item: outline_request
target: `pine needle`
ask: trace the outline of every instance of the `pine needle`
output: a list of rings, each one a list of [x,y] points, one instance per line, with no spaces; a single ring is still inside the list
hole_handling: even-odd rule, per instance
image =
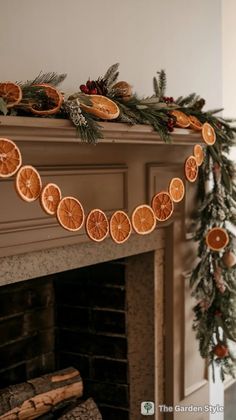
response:
[[[55,72],[51,72],[45,73],[41,72],[34,78],[36,79],[25,81],[27,82],[18,82],[22,89],[26,89],[31,86],[35,84],[43,84],[41,83],[49,84],[55,87],[62,83],[66,78],[67,76],[67,74],[58,74]]]

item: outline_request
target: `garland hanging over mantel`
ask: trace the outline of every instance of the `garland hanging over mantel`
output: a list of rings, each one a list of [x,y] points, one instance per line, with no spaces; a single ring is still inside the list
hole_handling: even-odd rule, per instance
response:
[[[0,83],[0,112],[6,115],[33,115],[41,117],[68,118],[74,124],[81,139],[90,143],[96,143],[102,136],[99,120],[113,120],[133,125],[138,124],[150,124],[165,142],[171,142],[171,133],[176,126],[200,131],[206,145],[203,149],[200,144],[195,145],[192,154],[184,163],[184,174],[188,182],[194,182],[198,177],[198,226],[195,238],[198,242],[198,262],[190,277],[192,293],[196,300],[194,326],[199,343],[201,356],[207,359],[212,366],[214,376],[214,365],[219,365],[222,381],[227,373],[234,376],[236,361],[235,343],[236,339],[236,257],[235,252],[236,206],[236,187],[234,177],[234,166],[228,155],[234,140],[236,129],[231,125],[232,121],[216,115],[222,110],[203,111],[205,100],[194,93],[184,97],[175,98],[166,96],[166,74],[162,69],[153,80],[154,95],[150,97],[140,98],[132,92],[131,84],[119,80],[118,64],[113,64],[103,76],[95,80],[90,80],[80,86],[80,91],[66,98],[57,86],[65,80],[66,75],[53,73],[41,74],[31,81],[14,83],[10,82]],[[105,213],[100,209],[94,209],[85,217],[82,205],[76,197],[62,197],[59,186],[52,183],[42,186],[40,174],[33,166],[22,166],[21,153],[16,144],[9,139],[0,139],[0,177],[8,177],[16,174],[16,188],[21,198],[29,202],[39,198],[43,209],[52,216],[56,215],[61,226],[72,231],[77,231],[85,224],[87,234],[93,241],[100,242],[110,235],[116,243],[121,244],[129,238],[132,228],[138,235],[150,234],[156,226],[156,221],[162,222],[170,218],[174,210],[174,205],[183,199],[185,190],[183,180],[179,178],[173,178],[165,191],[156,192],[151,203],[138,205],[130,217],[124,212],[119,210],[114,213],[109,221]]]

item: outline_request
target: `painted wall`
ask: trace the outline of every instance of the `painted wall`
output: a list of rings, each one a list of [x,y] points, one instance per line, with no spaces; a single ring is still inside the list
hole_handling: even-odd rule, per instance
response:
[[[224,115],[230,117],[236,117],[236,46],[236,29],[235,24],[236,8],[236,4],[235,0],[223,0],[222,3],[222,64],[223,95],[223,99]]]
[[[224,117],[236,118],[236,52],[235,54],[236,36],[235,18],[236,14],[236,4],[235,0],[223,0],[222,3],[222,82],[223,92],[222,101],[224,110],[223,113]],[[236,147],[233,147],[231,151],[231,157],[236,163]]]
[[[120,77],[132,83],[135,91],[141,94],[152,94],[152,78],[157,69],[164,68],[168,76],[169,95],[177,96],[195,91],[205,97],[209,108],[221,105],[221,4],[221,0],[119,0],[101,0],[97,1],[87,0],[20,0],[0,0],[0,51],[1,63],[0,76],[1,80],[23,80],[34,77],[40,70],[47,71],[68,72],[68,77],[63,86],[68,93],[77,90],[79,85],[89,77],[94,78],[104,73],[108,66],[116,62],[120,62]]]

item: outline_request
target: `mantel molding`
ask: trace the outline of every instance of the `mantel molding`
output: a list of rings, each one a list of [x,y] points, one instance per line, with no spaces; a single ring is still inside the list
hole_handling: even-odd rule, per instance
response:
[[[69,120],[62,119],[1,116],[0,121],[0,137],[9,138],[19,144],[23,159],[23,164],[29,164],[34,166],[39,170],[43,185],[49,182],[53,182],[60,186],[63,196],[73,196],[79,199],[84,209],[86,216],[93,208],[101,208],[109,217],[116,210],[126,211],[130,217],[135,207],[143,203],[150,204],[153,196],[156,192],[167,189],[171,178],[178,177],[184,178],[184,163],[187,157],[193,153],[193,145],[201,141],[201,134],[189,130],[177,129],[172,136],[172,145],[164,143],[162,139],[148,126],[142,125],[130,126],[126,124],[102,122],[104,137],[96,147],[86,144],[76,137],[76,131]],[[84,227],[78,232],[70,232],[65,230],[60,226],[55,217],[48,216],[42,209],[38,200],[31,204],[21,201],[15,191],[13,177],[0,180],[1,186],[1,193],[4,198],[0,207],[0,258],[13,255],[64,246],[85,243],[89,241]],[[190,197],[189,186],[186,185],[187,192],[185,200],[176,206],[172,219],[178,218],[181,214],[185,219],[186,228],[188,231],[188,205],[191,201]]]
[[[0,116],[0,137],[10,137],[13,141],[30,142],[53,142],[60,143],[67,142],[74,143],[78,141],[75,128],[69,120],[52,118],[46,118],[7,116]],[[104,143],[137,144],[163,144],[163,141],[158,134],[154,131],[152,127],[147,125],[141,125],[129,126],[128,124],[113,122],[99,122],[102,128],[104,138],[98,141]],[[173,145],[185,145],[194,144],[198,142],[202,142],[201,134],[192,130],[184,129],[176,129],[171,136]]]

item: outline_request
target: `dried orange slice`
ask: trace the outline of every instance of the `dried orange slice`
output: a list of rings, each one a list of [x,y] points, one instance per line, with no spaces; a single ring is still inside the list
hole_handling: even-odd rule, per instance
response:
[[[16,190],[17,192],[24,201],[31,202],[35,201],[39,196],[41,192],[42,187],[42,183],[41,178],[38,172],[34,167],[29,165],[25,165],[20,168],[16,176]]]
[[[176,124],[178,127],[185,128],[189,127],[190,123],[188,116],[181,111],[175,110],[173,112],[172,110],[172,115],[176,117]]]
[[[196,160],[198,167],[199,165],[200,167],[203,162],[204,158],[204,152],[202,146],[200,144],[196,144],[194,147],[194,153],[193,153],[196,159]]]
[[[181,201],[184,197],[185,193],[185,187],[183,182],[180,178],[176,177],[177,178],[172,178],[169,185],[169,193],[172,200],[177,203]]]
[[[15,83],[11,82],[3,82],[1,83],[0,84],[0,97],[2,97],[6,103],[7,108],[9,108],[13,107],[19,103],[21,101],[22,97],[22,91],[20,86]]]
[[[118,107],[115,102],[104,96],[100,95],[86,95],[91,102],[91,106],[86,105],[81,102],[80,105],[83,110],[96,116],[102,119],[110,120],[118,117],[120,112]]]
[[[124,243],[130,237],[132,229],[130,220],[127,214],[123,211],[117,210],[119,211],[114,212],[110,220],[110,233],[113,240],[118,244]]]
[[[211,229],[207,232],[206,239],[206,243],[208,247],[212,250],[217,251],[219,251],[225,248],[227,245],[229,241],[229,237],[227,232],[225,229],[217,227]]]
[[[93,209],[88,215],[86,221],[86,231],[88,235],[92,240],[96,242],[100,242],[104,240],[107,236],[109,232],[109,223],[107,217],[105,213],[99,209]]]
[[[196,156],[190,156],[186,159],[185,164],[185,174],[186,178],[189,182],[193,182],[197,179],[198,173],[198,168],[197,161],[195,157]]]
[[[9,177],[15,174],[18,170],[22,163],[22,159],[21,154],[19,149],[14,142],[8,139],[2,138],[0,138],[0,177]]]
[[[216,136],[214,128],[208,123],[207,122],[203,124],[202,129],[202,135],[203,139],[207,145],[212,145],[214,144],[216,140]]]
[[[56,212],[59,203],[62,197],[60,188],[55,184],[53,183],[49,183],[44,186],[44,187],[41,193],[40,200],[42,207],[46,213],[50,215],[54,215]]]
[[[194,115],[189,115],[190,128],[194,129],[195,130],[201,130],[202,128],[202,124],[197,117],[193,116]]]
[[[83,226],[85,215],[84,217],[84,212],[83,208],[81,204],[76,198],[68,196],[63,198],[62,199],[58,205],[57,210],[57,216],[58,220],[62,227],[70,231],[78,231]]]
[[[171,198],[169,193],[165,192],[159,192],[153,197],[152,202],[152,206],[155,216],[158,221],[165,221],[170,218],[173,212],[174,208],[173,202]]]
[[[136,207],[132,214],[132,225],[135,231],[139,234],[143,235],[151,233],[155,228],[156,226],[156,218],[154,213],[151,207],[147,205],[141,205],[137,207]]]
[[[48,84],[37,84],[30,86],[35,89],[35,93],[40,91],[46,94],[47,98],[47,102],[46,105],[44,100],[38,100],[37,103],[31,103],[29,108],[31,112],[37,115],[50,115],[54,114],[59,111],[63,101],[63,96],[61,92],[60,92],[54,87]],[[45,109],[43,108],[46,107]]]

